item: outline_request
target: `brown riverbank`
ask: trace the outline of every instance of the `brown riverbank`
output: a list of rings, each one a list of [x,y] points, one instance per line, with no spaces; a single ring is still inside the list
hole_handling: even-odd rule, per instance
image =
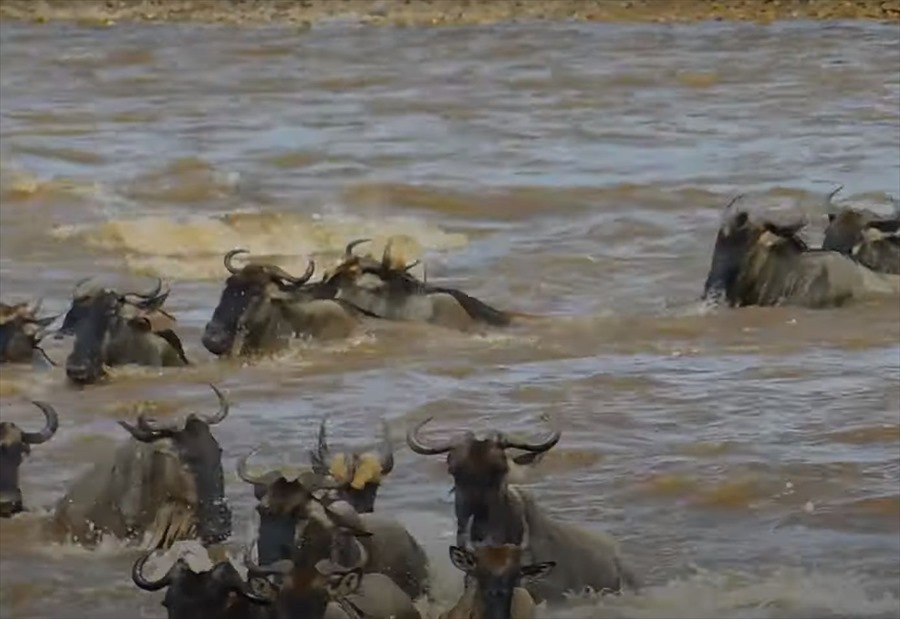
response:
[[[373,24],[405,25],[480,24],[517,20],[551,20],[661,22],[712,20],[770,21],[784,19],[870,19],[900,22],[900,0],[97,0],[0,0],[0,19],[17,19],[34,21],[71,20],[100,24],[133,21],[152,21],[167,22],[186,21],[243,24],[283,23],[304,26],[327,19],[347,18]]]

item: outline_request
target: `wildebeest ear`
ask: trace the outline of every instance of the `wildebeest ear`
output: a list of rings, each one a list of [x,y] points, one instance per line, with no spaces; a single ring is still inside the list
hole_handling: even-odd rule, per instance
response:
[[[554,561],[546,561],[522,566],[521,570],[521,574],[523,582],[527,581],[531,582],[545,578],[558,564]]]
[[[329,592],[333,598],[341,598],[356,592],[361,584],[362,571],[359,567],[342,573],[333,574],[328,577],[328,588]]]
[[[457,546],[449,546],[449,556],[454,566],[465,573],[472,572],[476,566],[476,561],[472,552],[464,548]]]
[[[133,319],[141,319],[145,320],[150,330],[155,333],[172,330],[176,327],[176,319],[171,315],[164,311],[159,309],[147,310],[138,312]]]

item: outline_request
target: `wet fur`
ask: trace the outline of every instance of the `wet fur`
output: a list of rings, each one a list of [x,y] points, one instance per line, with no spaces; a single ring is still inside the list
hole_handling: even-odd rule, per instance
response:
[[[121,539],[137,541],[147,532],[162,533],[161,528],[170,529],[165,548],[182,539],[192,539],[197,529],[191,522],[194,516],[193,510],[172,512],[167,510],[168,495],[187,497],[197,494],[190,476],[182,472],[176,451],[170,439],[161,439],[152,443],[143,443],[129,438],[115,450],[105,451],[96,463],[71,483],[66,494],[57,502],[52,519],[54,532],[86,546],[92,546],[99,542],[102,534],[109,534]],[[170,477],[157,477],[153,471],[165,470]]]

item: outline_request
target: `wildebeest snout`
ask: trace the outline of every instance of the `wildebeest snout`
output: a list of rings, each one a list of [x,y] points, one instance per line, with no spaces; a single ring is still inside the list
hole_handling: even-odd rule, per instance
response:
[[[66,365],[66,375],[72,381],[76,383],[83,384],[93,383],[101,378],[103,374],[102,365],[99,361],[91,362],[77,362],[72,360],[71,355]]]
[[[223,325],[215,321],[210,321],[206,326],[201,340],[204,347],[212,354],[218,356],[225,355],[229,353],[234,341],[234,334],[225,329]]]

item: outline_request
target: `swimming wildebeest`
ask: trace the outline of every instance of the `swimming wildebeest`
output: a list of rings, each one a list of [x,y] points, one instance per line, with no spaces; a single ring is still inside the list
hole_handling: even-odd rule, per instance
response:
[[[0,422],[0,517],[10,517],[23,511],[22,493],[19,484],[19,468],[25,455],[30,454],[31,446],[46,442],[55,434],[58,428],[58,416],[51,405],[34,400],[33,404],[43,412],[45,419],[45,425],[43,429],[37,432],[27,432],[20,429],[14,422]]]
[[[40,347],[40,342],[46,334],[45,330],[58,316],[51,316],[37,319],[37,313],[41,305],[39,301],[32,305],[26,302],[10,305],[0,303],[0,362],[27,363],[32,361],[34,351],[41,352],[45,358],[49,359]]]
[[[98,542],[101,534],[111,534],[121,539],[138,540],[147,532],[151,533],[150,548],[169,548],[175,541],[198,538],[205,544],[215,544],[227,539],[231,535],[232,514],[224,495],[224,482],[220,447],[209,428],[225,419],[229,411],[229,402],[215,386],[210,385],[219,400],[220,410],[213,416],[189,414],[183,424],[160,424],[139,414],[136,426],[123,421],[118,422],[133,436],[113,451],[103,454],[100,460],[73,483],[64,497],[57,503],[52,523],[57,533],[71,536],[76,542],[88,545]]]
[[[429,588],[428,560],[424,551],[403,525],[391,518],[371,513],[358,514],[348,502],[332,499],[326,491],[338,488],[337,482],[307,470],[292,481],[276,470],[259,476],[251,476],[247,470],[247,460],[256,450],[238,459],[237,471],[240,478],[253,486],[258,503],[256,508],[259,518],[257,549],[260,564],[267,565],[286,559],[308,567],[323,559],[335,560],[343,566],[357,561],[361,551],[365,550],[368,560],[364,567],[365,573],[381,573],[390,578],[413,600],[428,593]]]
[[[82,292],[76,287],[71,306],[65,317],[60,334],[75,334],[73,348],[66,361],[66,373],[69,379],[80,384],[93,383],[105,375],[104,366],[118,366],[132,364],[157,367],[189,365],[181,341],[173,330],[175,319],[162,309],[170,291],[162,292],[162,282],[158,281],[155,289],[146,294],[136,293],[121,294],[113,290],[96,287]]]
[[[290,560],[281,560],[270,565],[258,566],[245,556],[249,578],[280,577],[282,584],[274,601],[277,619],[422,619],[409,596],[400,589],[395,582],[383,574],[366,571],[367,557],[363,548],[356,563],[350,568],[327,559],[317,561],[313,564],[305,563],[296,564]]]
[[[821,249],[835,251],[850,257],[860,264],[876,272],[896,274],[900,275],[900,212],[890,218],[881,217],[869,211],[844,208],[836,212],[828,212],[828,222]],[[840,187],[829,196],[830,197],[839,191]]]
[[[837,306],[873,295],[896,295],[900,290],[900,278],[875,272],[837,252],[811,249],[799,235],[806,222],[805,218],[777,225],[768,219],[751,216],[747,210],[734,208],[739,196],[726,206],[723,222],[718,231],[710,267],[704,287],[703,299],[715,302],[725,302],[732,307],[751,306],[796,305],[814,308]]]
[[[535,606],[533,598],[522,585],[546,577],[557,564],[553,561],[531,564],[522,564],[523,547],[527,548],[527,540],[522,546],[511,544],[478,544],[472,549],[451,545],[449,552],[452,563],[472,580],[473,586],[466,589],[454,607],[441,615],[440,619],[533,619]]]
[[[167,589],[162,605],[166,608],[168,619],[266,619],[272,616],[269,599],[254,592],[228,560],[219,561],[207,571],[196,571],[180,556],[164,575],[155,579],[148,579],[143,572],[145,564],[154,551],[150,550],[135,561],[132,570],[132,579],[135,585],[143,590],[152,592]]]
[[[454,480],[455,512],[457,523],[457,547],[464,547],[484,542],[521,545],[528,539],[528,559],[534,563],[556,561],[557,567],[543,580],[529,583],[526,588],[536,600],[561,601],[566,591],[582,592],[587,586],[597,591],[619,591],[625,586],[637,589],[637,580],[622,560],[616,542],[609,536],[584,530],[572,524],[555,520],[545,513],[528,491],[508,483],[510,464],[529,464],[537,455],[549,450],[559,441],[561,433],[556,429],[545,439],[535,443],[511,440],[502,433],[494,432],[486,438],[478,440],[470,430],[460,437],[436,443],[422,441],[418,432],[431,418],[426,419],[407,430],[407,441],[412,451],[424,455],[447,454],[448,471]],[[529,452],[513,458],[505,452],[511,448]]]
[[[234,354],[245,355],[273,351],[286,345],[291,337],[311,337],[319,339],[334,339],[346,337],[357,327],[362,312],[346,303],[335,300],[331,289],[319,283],[307,284],[315,269],[315,264],[311,260],[305,273],[297,278],[280,267],[268,264],[248,264],[239,269],[232,264],[233,257],[248,251],[241,249],[228,251],[224,258],[224,265],[231,275],[227,279],[218,304],[205,328],[202,341],[207,350],[218,357]]]
[[[417,263],[407,264],[405,258],[392,251],[392,244],[387,242],[380,262],[370,257],[361,257],[353,253],[353,248],[369,239],[359,239],[348,244],[343,261],[327,277],[324,284],[334,289],[336,298],[345,300],[375,316],[388,320],[425,322],[461,330],[473,329],[480,325],[499,327],[508,326],[517,318],[534,318],[527,315],[499,310],[457,289],[434,286],[415,278],[409,271]]]
[[[340,484],[337,492],[338,498],[349,502],[358,513],[371,513],[374,509],[374,505],[382,479],[392,471],[394,464],[393,448],[388,425],[383,421],[383,441],[379,451],[347,452],[333,452],[329,449],[326,438],[326,419],[323,418],[320,425],[317,448],[309,451],[314,472],[321,475],[329,475]]]

